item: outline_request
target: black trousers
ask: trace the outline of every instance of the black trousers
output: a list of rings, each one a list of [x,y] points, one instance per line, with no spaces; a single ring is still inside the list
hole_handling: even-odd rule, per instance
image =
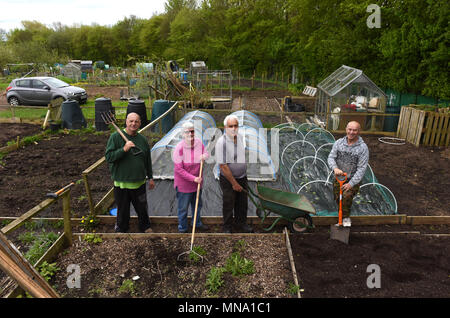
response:
[[[230,182],[224,176],[220,175],[220,185],[223,195],[223,214],[224,228],[231,229],[233,223],[238,226],[246,225],[247,221],[247,217],[248,203],[247,193],[243,191],[241,192],[234,191]],[[242,178],[236,180],[246,191],[248,188],[248,184],[247,177]],[[234,212],[234,219],[233,216],[233,210]]]
[[[116,232],[127,232],[129,228],[130,210],[130,203],[132,203],[138,217],[138,226],[140,231],[143,232],[150,227],[150,222],[147,210],[146,183],[137,189],[122,189],[119,187],[114,187],[114,196],[117,207]]]

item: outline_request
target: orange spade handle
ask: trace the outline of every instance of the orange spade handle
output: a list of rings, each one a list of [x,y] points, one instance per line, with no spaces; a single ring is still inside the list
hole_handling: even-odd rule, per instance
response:
[[[343,185],[347,179],[347,173],[344,173],[345,178],[342,180],[339,179],[338,176],[335,176],[335,177],[338,182],[340,186],[339,201],[339,212],[338,216],[339,216],[338,222],[339,226],[342,226],[342,194],[343,196],[342,187]]]
[[[55,195],[57,195],[57,196],[63,192],[68,188],[74,185],[74,182],[71,182],[71,183],[62,188],[56,192],[55,191]]]

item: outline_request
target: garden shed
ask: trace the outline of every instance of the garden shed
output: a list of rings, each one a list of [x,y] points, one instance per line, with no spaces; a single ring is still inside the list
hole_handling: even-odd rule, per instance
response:
[[[347,122],[354,120],[359,122],[363,130],[382,130],[384,120],[384,116],[375,116],[385,112],[387,96],[362,70],[343,65],[317,85],[318,88],[315,111],[320,120],[324,121],[328,130],[344,130]]]

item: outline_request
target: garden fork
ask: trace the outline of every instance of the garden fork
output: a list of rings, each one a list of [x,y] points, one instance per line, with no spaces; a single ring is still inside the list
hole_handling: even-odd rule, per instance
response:
[[[123,133],[117,125],[116,126],[114,114],[109,111],[110,112],[103,112],[102,111],[101,116],[106,125],[112,124],[116,130],[121,136],[124,140],[126,142],[130,141],[128,139]],[[131,152],[133,155],[137,155],[143,152],[143,151],[136,146],[132,148],[131,147]]]

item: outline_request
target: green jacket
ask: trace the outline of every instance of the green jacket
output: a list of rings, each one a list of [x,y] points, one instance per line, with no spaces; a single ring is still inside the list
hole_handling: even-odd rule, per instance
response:
[[[111,177],[114,181],[125,182],[139,182],[145,180],[146,178],[153,179],[150,147],[145,137],[139,133],[135,136],[128,135],[124,129],[123,131],[124,135],[138,147],[143,151],[136,156],[132,154],[131,149],[126,153],[123,149],[125,142],[118,132],[114,132],[110,137],[107,143],[105,154],[106,160],[109,165],[109,169],[111,173]]]

